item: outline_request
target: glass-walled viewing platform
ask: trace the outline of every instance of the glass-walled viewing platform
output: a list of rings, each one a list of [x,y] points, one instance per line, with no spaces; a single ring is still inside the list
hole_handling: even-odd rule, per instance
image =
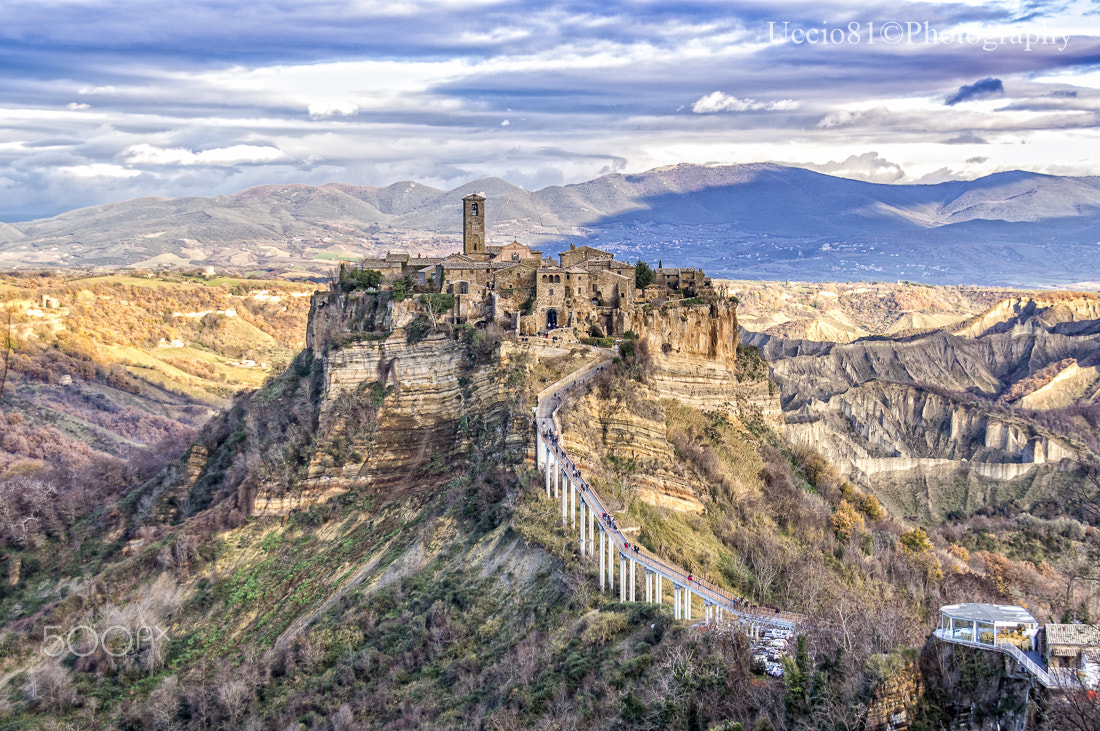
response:
[[[941,615],[940,627],[935,634],[943,639],[972,643],[993,648],[1002,642],[1010,643],[1026,652],[1036,651],[1035,639],[1039,629],[1038,621],[1024,608],[1018,606],[975,603],[945,605],[940,609]]]

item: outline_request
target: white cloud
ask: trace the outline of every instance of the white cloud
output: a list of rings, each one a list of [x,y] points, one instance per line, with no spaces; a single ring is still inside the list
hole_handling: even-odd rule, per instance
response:
[[[317,102],[308,104],[308,112],[310,117],[317,118],[322,118],[338,116],[348,117],[358,113],[359,107],[354,103],[346,100],[341,102],[337,101]]]
[[[81,87],[78,91],[78,95],[110,95],[116,93],[116,87],[109,85],[100,85],[102,86],[91,87],[87,86]]]
[[[722,112],[771,111],[793,111],[801,106],[800,102],[792,99],[786,99],[769,102],[764,102],[749,98],[740,98],[726,94],[720,91],[715,91],[698,99],[692,106],[692,111],[698,114],[702,114]]]
[[[90,105],[83,103],[77,103],[73,102],[68,104],[66,108],[73,111],[77,111],[89,109]]]
[[[113,164],[105,163],[90,163],[90,164],[66,166],[57,168],[58,173],[67,177],[83,179],[108,178],[129,178],[139,176],[141,172]]]
[[[122,155],[128,164],[139,165],[227,166],[250,163],[260,164],[286,160],[287,156],[280,149],[270,146],[236,145],[230,147],[209,149],[197,153],[184,148],[162,148],[147,144],[140,144],[129,147]]]
[[[360,60],[298,65],[281,65],[251,68],[238,67],[178,75],[179,83],[192,88],[201,99],[213,101],[230,97],[242,102],[266,106],[286,106],[304,109],[315,119],[339,116],[348,117],[364,111],[454,111],[462,106],[459,100],[436,95],[430,91],[433,87],[464,76],[469,72],[469,65],[459,60],[429,61],[387,61]]]

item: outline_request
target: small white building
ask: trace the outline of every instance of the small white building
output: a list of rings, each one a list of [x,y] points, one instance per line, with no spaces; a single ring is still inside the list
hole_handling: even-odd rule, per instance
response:
[[[1024,651],[1035,651],[1039,625],[1036,619],[1024,608],[1019,606],[978,603],[964,603],[942,606],[940,628],[936,634],[945,639],[969,642],[994,648],[1001,641],[1011,642]]]

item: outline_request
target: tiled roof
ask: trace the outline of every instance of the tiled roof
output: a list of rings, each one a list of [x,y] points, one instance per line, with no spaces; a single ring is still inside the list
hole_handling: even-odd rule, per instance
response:
[[[1071,645],[1095,647],[1100,647],[1100,628],[1094,625],[1082,624],[1047,624],[1045,628],[1046,632],[1046,640],[1048,645]]]
[[[443,266],[445,271],[456,270],[499,270],[515,265],[515,262],[462,262],[444,261]]]

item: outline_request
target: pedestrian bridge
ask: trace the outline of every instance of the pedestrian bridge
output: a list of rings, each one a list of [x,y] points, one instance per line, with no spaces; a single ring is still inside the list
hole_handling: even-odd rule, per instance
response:
[[[577,530],[581,555],[594,558],[599,567],[600,589],[614,592],[617,583],[620,602],[636,601],[639,573],[644,582],[644,601],[661,605],[670,592],[674,619],[692,620],[697,608],[701,608],[700,618],[710,625],[721,623],[738,624],[748,634],[756,636],[766,629],[794,630],[804,620],[800,615],[752,608],[747,602],[712,584],[700,579],[635,545],[627,547],[628,541],[617,525],[603,499],[587,481],[566,453],[558,437],[560,429],[556,416],[557,409],[608,364],[605,358],[571,374],[540,393],[538,405],[535,409],[537,467],[545,476],[546,498],[561,501],[562,523],[567,530]]]

